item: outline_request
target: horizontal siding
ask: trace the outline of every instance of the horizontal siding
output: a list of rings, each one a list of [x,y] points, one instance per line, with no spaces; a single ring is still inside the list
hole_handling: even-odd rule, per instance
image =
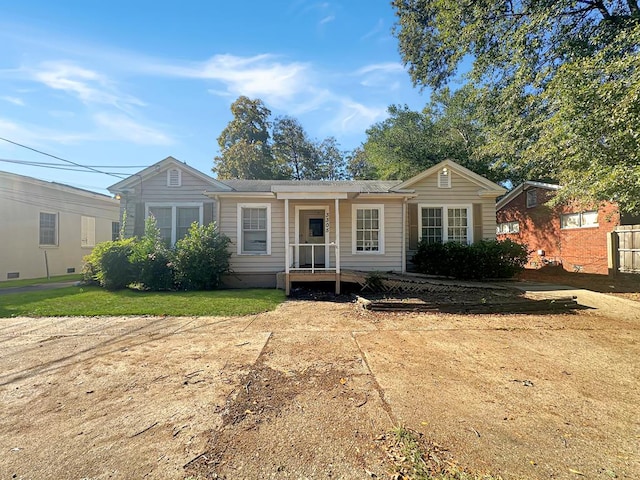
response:
[[[375,270],[386,271],[401,271],[402,267],[402,200],[397,200],[384,202],[384,254],[362,254],[353,252],[352,239],[352,204],[379,204],[383,202],[378,200],[364,201],[340,202],[340,235],[341,269],[351,269],[371,271]]]
[[[411,203],[422,204],[444,205],[453,204],[471,204],[478,203],[482,204],[482,235],[483,239],[495,239],[496,220],[495,207],[495,199],[491,198],[481,198],[479,194],[481,187],[452,171],[451,174],[451,188],[438,188],[437,183],[437,175],[433,175],[412,186],[418,196],[410,201]],[[481,240],[477,238],[473,240]]]
[[[284,240],[284,205],[282,201],[263,199],[250,200],[246,199],[240,200],[225,198],[220,201],[220,220],[219,224],[221,232],[228,236],[232,243],[230,247],[231,255],[230,262],[232,271],[236,273],[264,273],[285,271]],[[271,255],[237,255],[238,240],[237,235],[237,207],[238,203],[271,203]]]
[[[437,175],[435,174],[422,180],[422,181],[411,186],[414,191],[419,196],[411,201],[415,203],[432,203],[437,204],[456,203],[460,204],[467,203],[475,203],[479,201],[478,192],[482,189],[478,185],[451,171],[451,188],[438,188],[437,183]]]
[[[237,274],[252,273],[282,272],[285,268],[284,201],[266,200],[245,201],[225,198],[221,200],[220,229],[232,240],[231,253],[231,268]],[[340,200],[340,237],[341,269],[396,271],[400,271],[402,267],[402,201],[395,200],[384,205],[385,254],[352,254],[351,215],[353,203],[366,204],[383,203],[379,201],[362,201],[356,202]],[[237,255],[237,203],[270,203],[272,212],[271,255]],[[330,216],[330,231],[327,242],[336,241],[335,204],[333,200],[325,201],[289,201],[289,242],[295,243],[295,216],[296,206],[327,206]],[[331,249],[330,266],[335,268],[335,249]]]
[[[192,175],[185,171],[182,172],[182,183],[180,187],[167,187],[167,175],[166,171],[161,171],[156,175],[143,181],[141,186],[139,183],[135,188],[135,197],[137,201],[152,202],[201,202],[207,199],[203,192],[215,190],[212,185]]]

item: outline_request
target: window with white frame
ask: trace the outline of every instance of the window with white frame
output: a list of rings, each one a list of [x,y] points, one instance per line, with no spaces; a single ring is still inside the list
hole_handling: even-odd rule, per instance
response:
[[[168,245],[173,245],[179,240],[185,237],[191,224],[195,222],[202,225],[203,208],[202,204],[178,204],[172,205],[154,204],[147,204],[147,217],[152,216],[154,217],[162,238]]]
[[[271,252],[270,238],[271,234],[271,204],[238,204],[238,255],[269,255]]]
[[[513,222],[506,222],[500,223],[497,225],[496,232],[498,234],[505,234],[518,233],[519,231],[519,222],[515,221],[511,221]]]
[[[384,253],[384,210],[383,205],[352,205],[352,247],[353,253],[373,253],[380,254]]]
[[[581,228],[598,227],[598,211],[585,211],[585,212],[565,214],[561,215],[561,229]]]
[[[529,208],[537,206],[537,189],[533,188],[534,189],[527,190],[526,193],[526,204],[527,208]]]
[[[466,205],[444,206],[438,206],[420,205],[419,228],[421,239],[431,243],[440,243],[452,241],[464,243],[472,243],[472,234],[471,230],[472,222],[471,213],[472,211],[471,206]]]
[[[81,216],[81,247],[91,247],[95,246],[95,217]]]
[[[41,212],[39,220],[39,245],[46,246],[56,246],[58,241],[58,229],[57,225],[58,221],[58,215],[54,213],[49,213]]]

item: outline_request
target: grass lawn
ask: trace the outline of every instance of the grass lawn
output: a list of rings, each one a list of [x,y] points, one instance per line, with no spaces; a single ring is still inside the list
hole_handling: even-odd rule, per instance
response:
[[[53,276],[48,279],[46,277],[33,279],[28,279],[14,280],[4,281],[0,282],[0,289],[7,288],[17,287],[21,287],[39,284],[54,283],[60,282],[75,281],[82,281],[82,274],[70,274],[66,275]]]
[[[0,317],[31,316],[114,316],[129,315],[180,316],[232,316],[253,314],[273,309],[286,299],[282,290],[262,289],[204,291],[190,292],[144,292],[125,290],[112,292],[96,287],[74,287],[25,293],[7,294],[0,296]]]

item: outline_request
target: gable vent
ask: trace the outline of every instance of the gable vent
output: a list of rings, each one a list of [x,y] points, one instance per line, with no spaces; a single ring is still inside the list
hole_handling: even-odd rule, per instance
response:
[[[445,167],[438,174],[438,188],[451,188],[451,175],[449,170]]]
[[[181,185],[181,170],[180,170],[176,168],[172,169],[167,170],[167,186],[172,187],[180,187]]]

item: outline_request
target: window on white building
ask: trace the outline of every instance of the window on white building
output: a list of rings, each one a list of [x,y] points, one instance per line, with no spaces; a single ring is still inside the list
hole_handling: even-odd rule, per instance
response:
[[[268,204],[238,204],[238,255],[270,255],[270,242],[271,206]]]
[[[452,241],[464,243],[472,243],[472,231],[471,206],[424,206],[420,205],[419,228],[421,239],[431,243],[442,243]]]
[[[95,246],[95,217],[81,216],[81,247],[91,247]]]
[[[58,215],[54,213],[47,213],[41,212],[39,220],[39,245],[46,246],[56,246],[58,241]]]
[[[374,253],[379,254],[384,253],[384,211],[382,205],[353,205],[352,210],[352,247],[353,253]]]
[[[185,237],[191,224],[195,222],[202,224],[203,207],[202,204],[181,204],[172,205],[148,204],[147,217],[150,216],[154,217],[162,238],[168,245],[173,245],[179,240]]]

